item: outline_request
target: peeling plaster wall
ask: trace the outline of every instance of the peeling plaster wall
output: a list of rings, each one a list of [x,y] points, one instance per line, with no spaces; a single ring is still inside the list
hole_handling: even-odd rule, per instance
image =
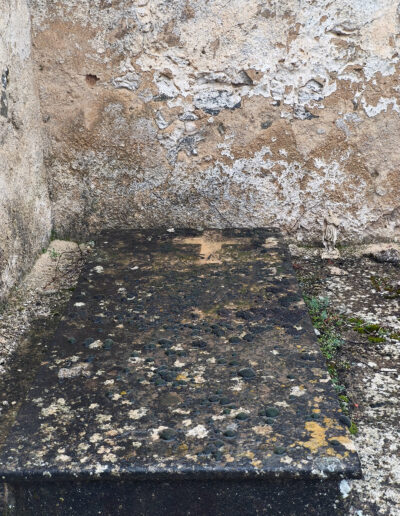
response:
[[[47,191],[47,184],[43,162],[43,145],[40,133],[40,117],[38,95],[34,85],[31,51],[29,12],[25,0],[2,0],[0,17],[0,193],[0,301],[20,276],[29,269],[38,253],[47,242],[50,232],[50,204]]]
[[[397,1],[385,0],[189,0],[30,0],[42,114],[47,136],[46,152],[56,231],[63,236],[117,226],[244,226],[275,225],[306,240],[319,237],[323,215],[330,208],[342,218],[342,237],[354,240],[400,236],[400,110],[399,55],[400,9]]]

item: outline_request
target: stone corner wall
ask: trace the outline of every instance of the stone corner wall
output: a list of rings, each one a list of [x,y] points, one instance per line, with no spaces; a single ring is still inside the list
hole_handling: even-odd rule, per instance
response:
[[[45,155],[55,231],[59,236],[73,236],[112,227],[187,226],[277,226],[301,240],[319,239],[322,219],[330,208],[342,219],[341,239],[356,241],[400,237],[400,140],[399,39],[400,25],[398,1],[391,0],[279,0],[131,0],[29,0],[33,24],[34,57],[46,140]]]
[[[43,146],[38,95],[34,79],[34,70],[31,54],[31,29],[29,11],[25,0],[2,0],[0,19],[0,191],[0,300],[4,298],[11,287],[31,266],[38,253],[48,242],[51,224],[50,205],[43,159]]]

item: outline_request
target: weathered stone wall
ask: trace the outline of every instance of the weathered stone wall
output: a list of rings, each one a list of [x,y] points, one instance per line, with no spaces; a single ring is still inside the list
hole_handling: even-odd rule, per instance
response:
[[[42,113],[47,135],[46,161],[49,173],[56,231],[63,235],[116,226],[242,226],[277,225],[301,238],[312,239],[320,234],[322,216],[330,207],[342,218],[344,237],[352,240],[400,236],[400,158],[399,13],[398,0],[141,0],[30,0]]]
[[[4,298],[9,289],[22,274],[27,271],[39,251],[47,242],[50,232],[50,205],[43,162],[43,144],[40,132],[41,122],[39,110],[38,94],[35,88],[31,55],[30,26],[29,11],[25,0],[1,0],[0,19],[0,203],[0,300]]]

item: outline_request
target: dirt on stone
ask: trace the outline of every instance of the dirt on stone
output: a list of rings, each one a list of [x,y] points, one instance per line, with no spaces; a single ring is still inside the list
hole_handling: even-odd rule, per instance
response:
[[[327,361],[330,371],[337,376],[338,393],[353,423],[354,438],[362,465],[363,480],[343,481],[341,487],[347,502],[348,514],[354,516],[400,516],[400,307],[400,269],[394,262],[377,262],[372,255],[391,249],[398,250],[398,244],[385,244],[378,246],[361,246],[342,250],[342,258],[334,261],[320,260],[319,250],[290,246],[295,269],[304,294],[318,306],[318,302],[322,302],[325,312],[321,316],[335,319],[337,332],[341,342],[334,357]],[[318,338],[323,342],[321,331],[317,329]]]

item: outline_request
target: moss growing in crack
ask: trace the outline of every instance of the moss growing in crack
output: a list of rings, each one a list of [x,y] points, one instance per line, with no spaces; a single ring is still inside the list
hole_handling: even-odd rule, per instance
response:
[[[374,276],[369,277],[373,287],[377,292],[382,293],[384,298],[389,299],[393,299],[400,298],[400,288],[396,285],[392,285],[387,278]]]
[[[339,399],[343,413],[344,412],[347,416],[349,412],[349,410],[350,401],[346,394],[341,394],[340,396],[339,394]]]
[[[349,432],[353,435],[357,435],[358,433],[358,428],[355,422],[353,421],[352,421],[350,426],[349,428]]]
[[[373,288],[379,292],[381,291],[382,281],[382,279],[374,275],[370,277],[370,280],[372,284]]]
[[[378,343],[385,342],[386,339],[383,337],[368,336],[368,341],[374,343]]]
[[[55,261],[56,260],[61,256],[61,253],[57,252],[53,247],[52,249],[48,249],[48,253],[51,259]]]
[[[369,323],[361,319],[349,318],[348,321],[351,325],[352,329],[356,332],[367,337],[368,341],[372,343],[380,343],[385,342],[389,338],[397,340],[400,340],[400,334],[392,333],[380,325],[375,323]]]
[[[323,354],[328,361],[334,360],[337,352],[343,342],[343,341],[337,331],[338,327],[342,326],[344,320],[339,316],[334,314],[328,313],[329,301],[327,298],[323,298],[309,297],[305,296],[304,299],[308,308],[314,327],[319,331],[318,340]]]
[[[334,313],[329,310],[329,299],[321,297],[314,297],[304,296],[305,302],[309,310],[313,325],[318,331],[318,340],[322,352],[327,362],[327,366],[331,379],[339,398],[339,402],[343,413],[349,416],[350,408],[350,401],[347,395],[345,386],[341,383],[338,371],[340,369],[348,369],[351,365],[347,362],[339,361],[338,355],[338,351],[344,342],[339,333],[339,329],[346,324],[346,319],[340,315]],[[357,427],[353,421],[350,430],[354,436],[357,432]]]
[[[52,229],[51,231],[50,238],[50,242],[55,240],[60,239],[60,237],[55,230],[56,229]]]
[[[351,323],[355,323],[361,325],[365,322],[360,318],[348,318],[348,322]]]
[[[372,333],[377,332],[381,330],[381,326],[377,324],[373,324],[365,323],[363,320],[361,323],[359,322],[353,327],[354,331],[355,331],[361,334],[368,334]]]

